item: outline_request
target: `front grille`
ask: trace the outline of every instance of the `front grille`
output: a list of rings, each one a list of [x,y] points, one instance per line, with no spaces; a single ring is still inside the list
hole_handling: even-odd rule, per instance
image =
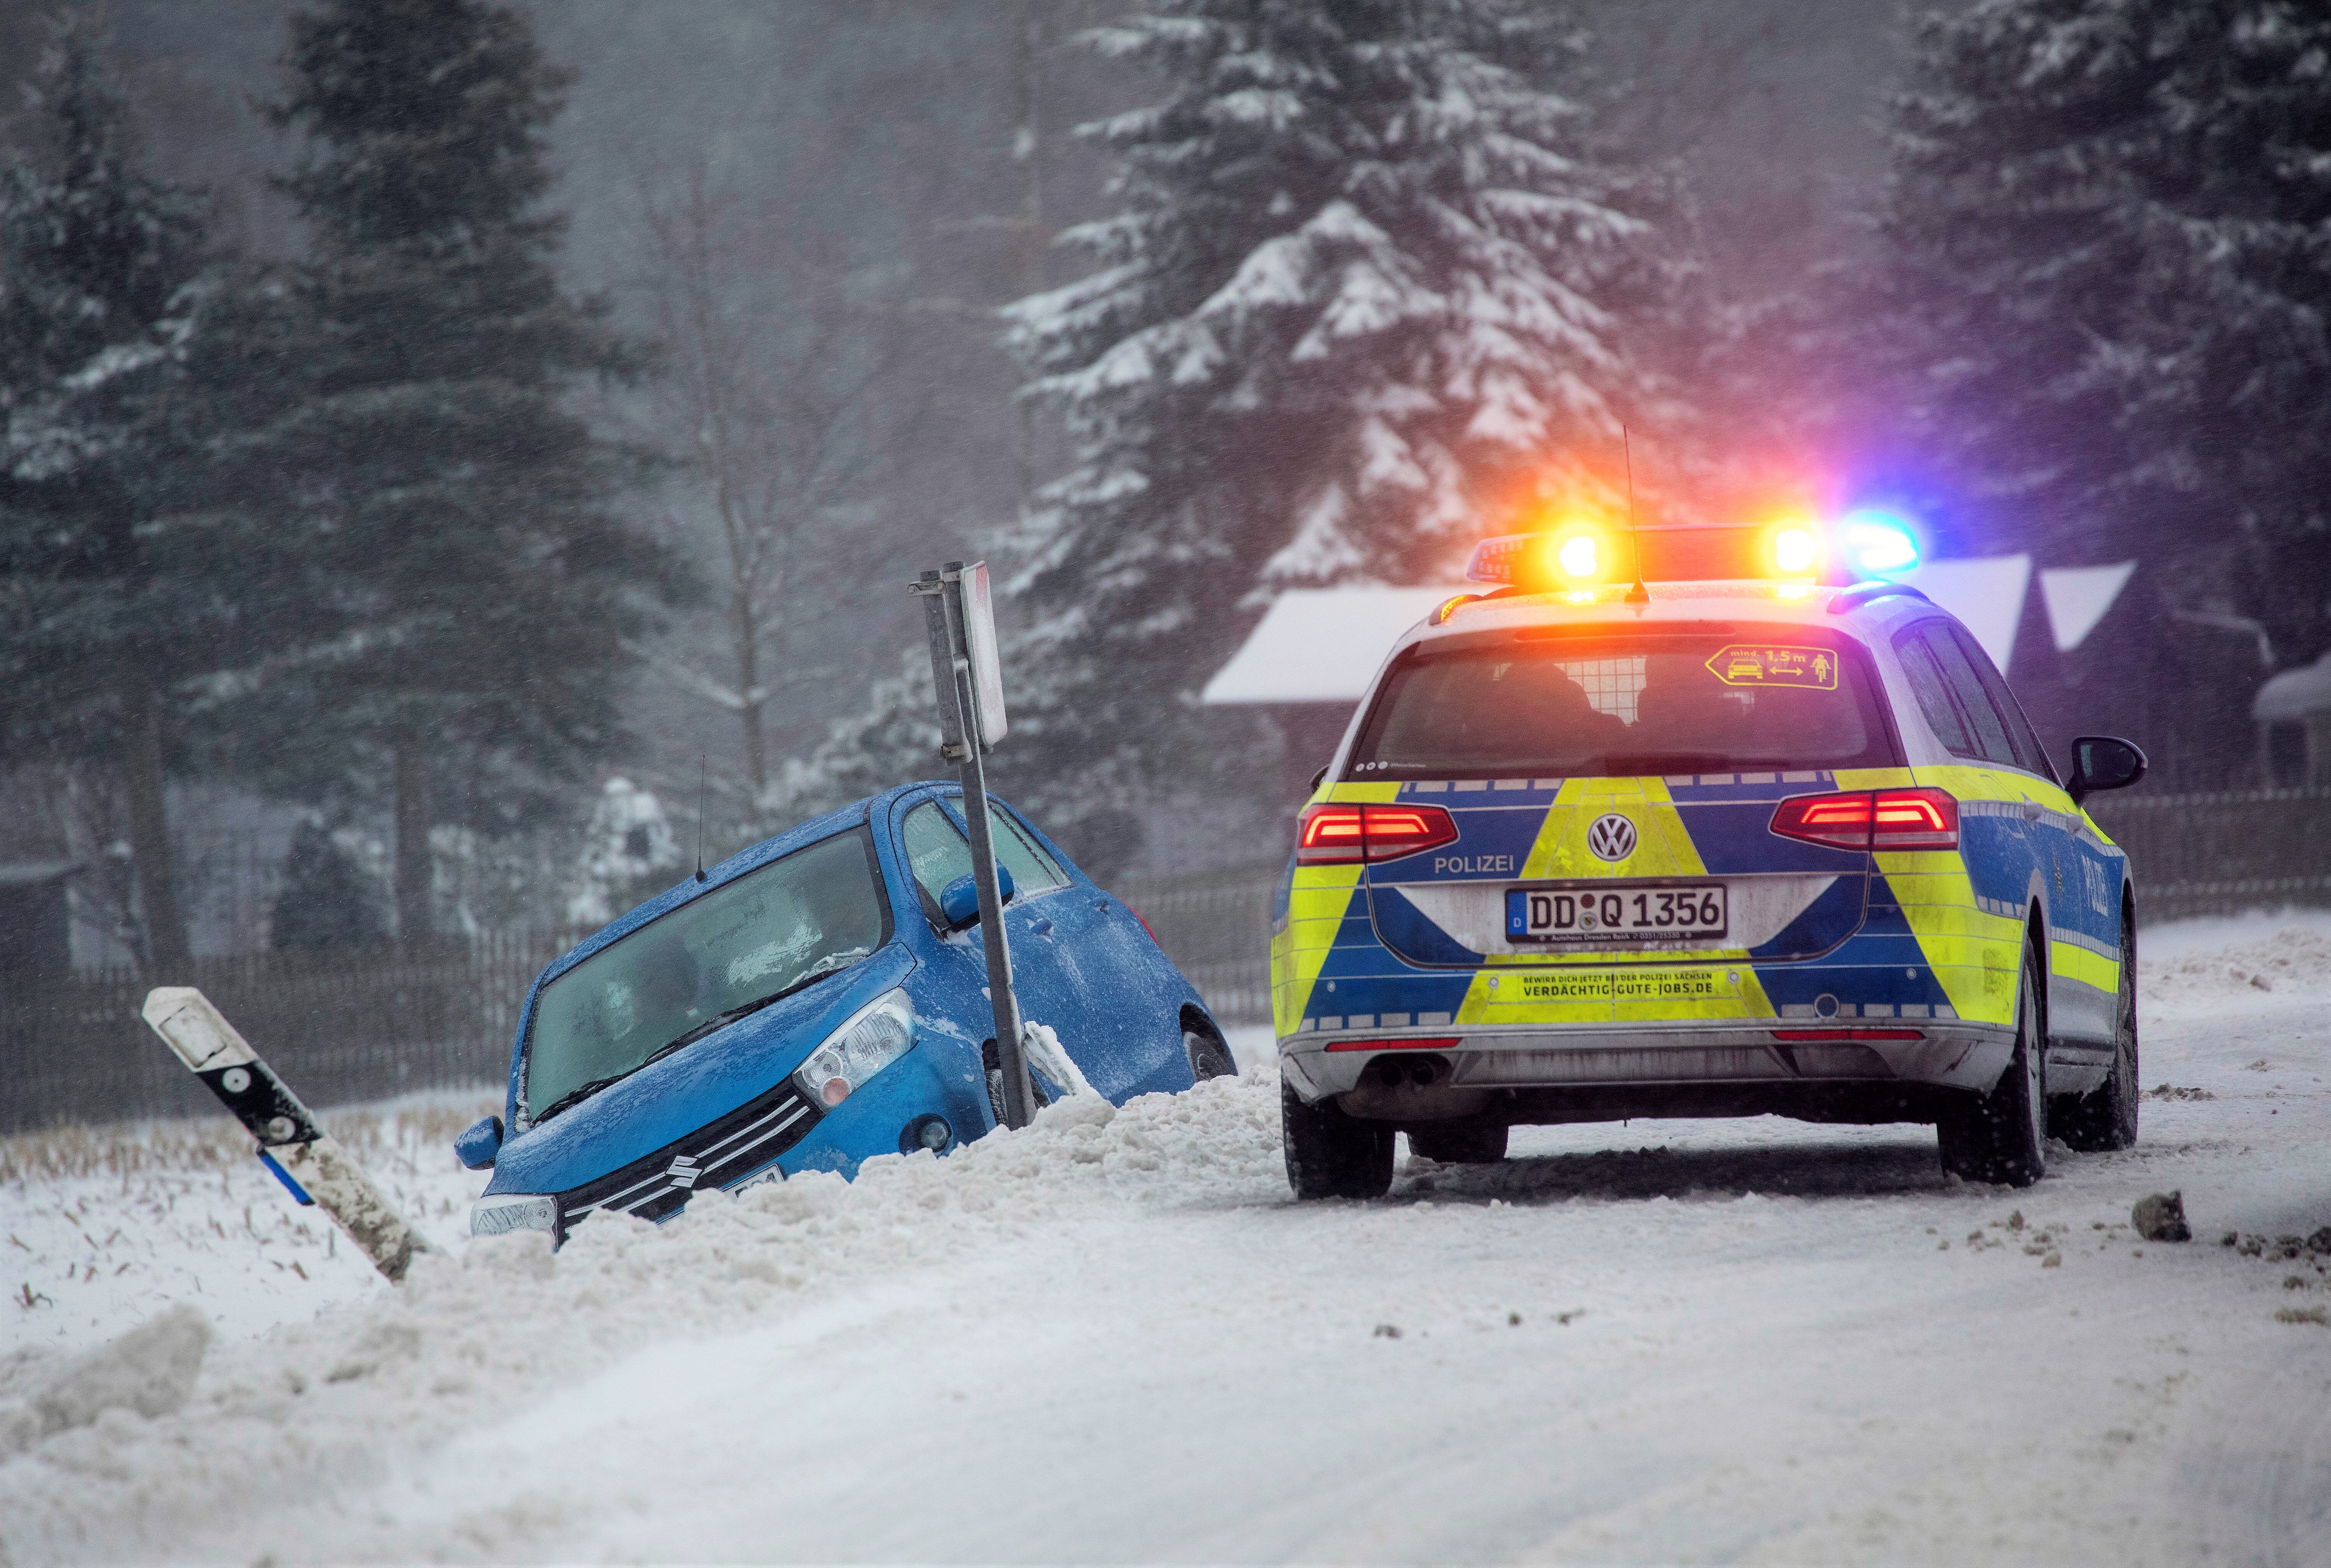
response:
[[[561,1241],[574,1223],[598,1208],[658,1221],[683,1207],[696,1188],[727,1186],[758,1170],[800,1142],[821,1118],[821,1112],[787,1080],[757,1098],[659,1150],[600,1178],[558,1194],[557,1236]]]

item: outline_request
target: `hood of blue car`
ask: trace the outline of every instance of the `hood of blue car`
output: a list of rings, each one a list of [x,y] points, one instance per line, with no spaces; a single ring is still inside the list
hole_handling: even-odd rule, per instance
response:
[[[663,1147],[775,1087],[855,1010],[902,982],[916,965],[911,955],[894,943],[853,967],[820,981],[646,1068],[552,1118],[509,1138],[499,1152],[488,1193],[566,1192]]]

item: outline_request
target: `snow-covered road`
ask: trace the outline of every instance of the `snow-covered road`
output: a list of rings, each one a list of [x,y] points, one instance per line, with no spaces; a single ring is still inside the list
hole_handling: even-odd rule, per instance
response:
[[[2059,1155],[2049,1180],[2025,1193],[1946,1183],[1925,1128],[1821,1128],[1770,1119],[1535,1130],[1496,1168],[1408,1166],[1386,1202],[1295,1206],[1283,1183],[1270,1069],[1108,1115],[1078,1101],[949,1158],[881,1162],[853,1186],[821,1177],[766,1187],[664,1228],[594,1221],[554,1261],[533,1237],[471,1245],[452,1233],[475,1178],[433,1167],[418,1136],[467,1107],[414,1106],[372,1121],[371,1146],[450,1246],[395,1292],[287,1228],[255,1165],[157,1150],[146,1169],[38,1174],[19,1151],[0,1209],[32,1304],[5,1308],[20,1352],[0,1366],[0,1402],[199,1279],[221,1333],[186,1408],[152,1421],[117,1411],[0,1465],[0,1544],[9,1563],[124,1559],[1490,1561],[2331,1562],[2331,1259],[2273,1257],[2273,1240],[2331,1225],[2331,943],[2321,922],[2280,938],[2250,927],[2164,933],[2145,961],[2145,1081],[2183,1092],[2146,1099],[2141,1145],[2124,1155]],[[2195,1240],[2146,1245],[2126,1229],[2136,1198],[2182,1188]],[[2269,1241],[2258,1253],[2219,1244],[2227,1230]]]

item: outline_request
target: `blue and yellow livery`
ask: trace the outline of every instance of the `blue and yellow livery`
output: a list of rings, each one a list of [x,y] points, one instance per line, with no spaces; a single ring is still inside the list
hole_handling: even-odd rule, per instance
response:
[[[1966,629],[1911,588],[1724,581],[1620,584],[1454,599],[1401,639],[1378,674],[1306,809],[1274,913],[1272,974],[1290,1177],[1301,1196],[1371,1195],[1389,1184],[1394,1131],[1432,1159],[1498,1159],[1512,1125],[1674,1116],[1780,1114],[1818,1121],[1935,1123],[1946,1168],[2020,1185],[2039,1177],[2051,1134],[2083,1147],[2125,1147],[2136,1136],[2137,1070],[2133,986],[2134,894],[2126,857],[2080,808],[2084,794],[2141,777],[2143,755],[2126,742],[2083,736],[2062,779],[1995,669]]]

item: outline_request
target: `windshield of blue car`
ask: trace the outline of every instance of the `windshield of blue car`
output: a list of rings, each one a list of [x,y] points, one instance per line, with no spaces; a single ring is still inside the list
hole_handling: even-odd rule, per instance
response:
[[[1898,766],[1896,751],[1862,654],[1802,628],[1764,627],[1699,636],[1631,633],[1613,636],[1470,639],[1413,651],[1389,674],[1377,696],[1345,775],[1348,779],[1662,776]]]
[[[862,830],[820,841],[707,892],[601,949],[544,986],[529,1030],[524,1098],[529,1119],[540,1120],[730,1020],[865,959],[888,939],[888,919],[870,836]]]

